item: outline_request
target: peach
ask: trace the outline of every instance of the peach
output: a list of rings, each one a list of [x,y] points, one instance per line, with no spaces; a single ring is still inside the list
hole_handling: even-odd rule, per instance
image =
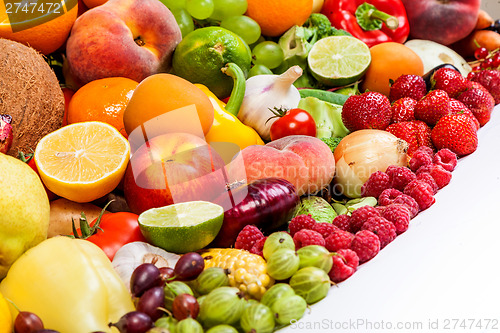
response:
[[[151,75],[160,71],[169,71],[171,64],[171,58],[175,48],[182,38],[180,29],[173,15],[167,7],[158,0],[109,0],[103,5],[90,9],[77,18],[67,41],[66,52],[69,65],[74,76],[84,84],[94,80],[113,76],[130,78],[138,82]]]
[[[335,161],[332,153],[328,146],[319,139],[310,136],[296,135],[292,135],[271,142],[263,146],[249,146],[242,150],[235,160],[242,157],[245,168],[243,169],[236,167],[231,163],[228,172],[230,176],[241,180],[244,176],[248,182],[269,177],[277,177],[285,179],[291,182],[296,188],[299,195],[315,193],[330,183],[333,178],[335,171]]]

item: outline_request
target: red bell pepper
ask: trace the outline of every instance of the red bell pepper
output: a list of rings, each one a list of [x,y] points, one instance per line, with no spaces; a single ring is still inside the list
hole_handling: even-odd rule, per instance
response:
[[[370,47],[385,42],[393,42],[404,43],[408,37],[410,30],[405,8],[401,0],[325,0],[321,13],[327,16],[335,28],[345,30],[364,42]]]

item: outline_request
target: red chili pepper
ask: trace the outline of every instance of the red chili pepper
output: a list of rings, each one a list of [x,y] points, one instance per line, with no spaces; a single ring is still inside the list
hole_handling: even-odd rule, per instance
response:
[[[322,13],[327,16],[335,28],[345,30],[364,42],[370,47],[385,42],[393,42],[404,43],[409,35],[410,29],[405,8],[401,0],[325,0],[324,4],[322,8]]]

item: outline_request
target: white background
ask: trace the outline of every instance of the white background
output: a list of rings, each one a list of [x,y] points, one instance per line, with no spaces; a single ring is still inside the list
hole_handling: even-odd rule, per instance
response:
[[[491,17],[496,20],[500,18],[500,0],[482,0],[481,3],[481,8],[491,15]]]
[[[500,332],[500,104],[493,111],[492,120],[479,130],[479,146],[476,152],[459,160],[450,184],[437,193],[435,204],[411,220],[409,230],[398,237],[370,261],[360,266],[357,272],[347,280],[331,288],[327,298],[315,304],[299,322],[282,330],[284,332],[491,332]],[[491,318],[498,321],[493,329],[491,320],[487,331],[486,324]],[[408,325],[408,329],[396,325]]]

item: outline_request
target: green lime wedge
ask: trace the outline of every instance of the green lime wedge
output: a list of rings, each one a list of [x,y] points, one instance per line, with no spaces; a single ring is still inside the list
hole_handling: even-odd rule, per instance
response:
[[[314,44],[307,57],[309,68],[313,76],[320,82],[326,85],[333,86],[344,86],[359,80],[364,74],[368,68],[371,62],[371,55],[369,47],[363,42],[355,37],[347,36],[331,36],[319,40]]]
[[[208,245],[217,235],[223,223],[224,211],[222,206],[208,202],[202,201],[192,201],[190,202],[178,203],[163,207],[150,209],[140,214],[138,220],[141,232],[149,243],[170,252],[179,253],[185,253],[199,250]]]

